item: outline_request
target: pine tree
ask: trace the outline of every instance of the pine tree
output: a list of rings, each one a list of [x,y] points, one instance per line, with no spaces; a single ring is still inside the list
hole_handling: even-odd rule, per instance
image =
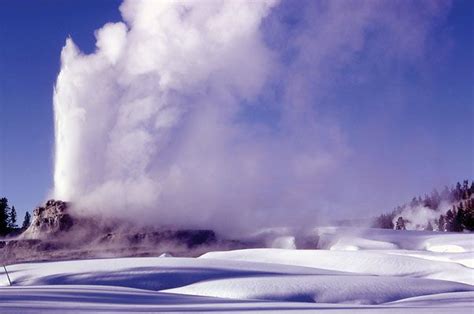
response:
[[[465,228],[470,231],[474,231],[474,199],[471,199],[466,201],[463,223]]]
[[[392,229],[394,228],[393,221],[395,215],[393,212],[390,214],[383,214],[377,217],[373,223],[372,227],[379,228],[388,229]]]
[[[10,230],[13,229],[17,228],[16,221],[17,223],[17,215],[16,210],[14,206],[12,206],[8,214],[8,227]]]
[[[462,197],[462,187],[460,183],[458,182],[457,181],[456,187],[454,192],[455,194],[455,201],[460,201]]]
[[[0,201],[0,236],[5,236],[8,232],[8,211],[9,207],[8,206],[8,202],[7,198],[1,198]]]
[[[439,193],[436,188],[435,188],[431,194],[431,204],[430,208],[435,210],[438,209],[439,205],[441,202],[441,198]]]
[[[425,195],[424,198],[423,203],[422,203],[424,207],[431,208],[432,208],[432,204],[431,206],[432,203],[430,197],[427,195]]]
[[[462,232],[464,228],[463,227],[464,213],[464,209],[461,202],[455,215],[453,221],[451,231],[458,232]]]
[[[462,199],[468,199],[469,197],[469,185],[468,180],[464,180],[463,182],[462,193]]]
[[[25,230],[30,226],[31,221],[31,217],[28,211],[25,214],[24,221],[23,219],[22,229]]]
[[[429,223],[428,221],[428,224],[425,229],[427,231],[433,231],[433,226],[430,221]]]
[[[454,219],[456,212],[454,205],[452,211],[451,209],[446,212],[446,220],[445,218],[446,224],[446,231],[450,232],[453,231],[454,225]]]
[[[445,186],[441,193],[440,198],[441,196],[441,200],[448,201],[450,200],[450,191],[448,187],[446,186]]]
[[[443,232],[447,231],[446,230],[446,222],[445,217],[444,215],[440,215],[438,222],[438,231]]]
[[[410,203],[410,207],[414,208],[415,207],[419,206],[418,199],[417,197],[413,197],[413,198]]]
[[[395,228],[397,230],[406,230],[405,222],[403,218],[400,216],[397,220]]]

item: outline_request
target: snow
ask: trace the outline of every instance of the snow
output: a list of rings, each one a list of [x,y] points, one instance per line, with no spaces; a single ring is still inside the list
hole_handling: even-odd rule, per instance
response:
[[[330,248],[330,250],[344,250],[355,251],[359,250],[380,249],[398,249],[398,246],[395,244],[386,242],[367,239],[362,238],[358,238],[340,237]]]
[[[194,312],[296,312],[320,310],[341,313],[468,313],[474,305],[474,255],[471,234],[444,234],[428,232],[400,232],[372,229],[320,228],[313,231],[319,235],[318,250],[297,250],[295,237],[279,234],[271,243],[274,248],[268,248],[206,253],[198,258],[180,258],[165,254],[158,257],[96,259],[16,264],[7,266],[13,284],[10,288],[5,275],[0,271],[0,308],[2,313],[57,312]]]
[[[367,304],[380,304],[405,298],[430,294],[465,291],[470,291],[472,287],[466,285],[444,281],[444,282],[422,279],[373,276],[333,275],[272,275],[263,276],[257,280],[250,277],[210,280],[175,289],[165,291],[174,293],[234,299],[253,299],[273,301],[286,301],[328,303]]]
[[[474,237],[472,233],[444,233],[428,231],[402,231],[386,229],[367,228],[363,229],[355,228],[327,227],[324,227],[313,230],[321,237],[317,248],[324,249],[329,249],[339,241],[348,242],[355,246],[361,245],[361,249],[391,249],[395,248],[413,250],[423,250],[434,251],[432,247],[443,246],[447,246],[448,250],[442,252],[451,252],[448,247],[454,248],[453,253],[459,252],[461,248],[465,252],[470,251],[474,251]]]
[[[405,255],[401,251],[398,255],[391,251],[345,251],[323,250],[294,250],[272,249],[253,249],[249,250],[245,250],[221,252],[213,252],[205,254],[201,258],[205,258],[226,260],[269,263],[278,264],[288,264],[327,270],[342,271],[358,274],[384,276],[410,277],[436,279],[459,282],[459,283],[474,284],[474,274],[472,269],[453,261],[449,262],[443,261],[432,260]]]

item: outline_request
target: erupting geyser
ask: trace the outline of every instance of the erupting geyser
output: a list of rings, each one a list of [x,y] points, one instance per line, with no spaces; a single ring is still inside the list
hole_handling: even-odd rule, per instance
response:
[[[62,67],[57,82],[54,98],[56,137],[55,198],[74,201],[78,207],[112,211],[119,215],[137,216],[141,212],[148,217],[155,211],[163,223],[177,223],[176,217],[184,218],[195,214],[194,220],[202,222],[209,219],[208,213],[219,207],[232,207],[238,202],[230,199],[247,193],[249,181],[253,181],[254,171],[264,159],[265,150],[251,148],[255,143],[254,130],[237,126],[232,121],[238,113],[240,100],[254,97],[264,84],[271,61],[270,53],[261,40],[259,25],[275,1],[235,3],[231,2],[185,3],[149,1],[127,1],[120,7],[125,22],[106,25],[96,32],[97,51],[89,55],[83,55],[69,38],[62,52]],[[223,198],[224,193],[235,195]]]
[[[252,1],[246,2],[220,1],[198,2],[126,1],[120,8],[124,22],[107,24],[96,32],[97,50],[91,55],[82,54],[69,37],[61,55],[62,67],[57,81],[54,98],[56,134],[55,198],[73,201],[77,207],[145,220],[155,216],[162,223],[197,225],[219,225],[230,220],[234,223],[244,220],[260,223],[268,219],[261,213],[272,209],[274,218],[279,211],[291,208],[308,209],[310,198],[304,187],[308,180],[313,180],[322,167],[329,165],[328,151],[321,155],[317,139],[301,135],[305,129],[316,129],[315,124],[302,127],[299,121],[283,121],[277,132],[262,122],[251,121],[242,117],[254,104],[275,68],[274,55],[263,41],[260,25],[276,1]]]
[[[438,11],[422,16],[401,3],[397,7],[414,18],[399,21],[396,10],[373,2],[353,3],[334,1],[323,4],[304,1],[288,10],[277,1],[169,1],[129,0],[120,6],[123,22],[109,23],[96,31],[96,52],[83,54],[69,37],[61,55],[61,67],[54,93],[55,131],[55,154],[54,198],[72,202],[80,210],[155,223],[223,229],[272,225],[315,225],[318,213],[332,209],[341,200],[340,185],[347,169],[341,168],[340,162],[350,150],[336,121],[317,114],[316,105],[331,89],[331,79],[365,49],[378,56],[377,60],[409,55],[412,41],[421,43],[431,24],[411,35],[408,42],[403,35],[412,23],[431,19]],[[375,36],[382,36],[389,47],[373,44]],[[374,33],[375,26],[383,31]]]

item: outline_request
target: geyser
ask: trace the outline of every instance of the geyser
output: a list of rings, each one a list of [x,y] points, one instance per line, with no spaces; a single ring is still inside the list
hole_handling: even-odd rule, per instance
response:
[[[292,11],[276,1],[169,1],[129,0],[120,5],[123,22],[106,24],[96,32],[96,52],[89,54],[82,53],[71,38],[67,39],[61,55],[61,68],[54,91],[55,149],[54,198],[72,202],[77,210],[134,219],[145,223],[213,228],[229,231],[234,228],[281,225],[314,225],[319,212],[332,208],[330,198],[334,196],[344,169],[339,169],[339,162],[348,152],[343,133],[335,121],[316,114],[315,105],[332,85],[327,81],[365,48],[367,30],[371,31],[367,45],[375,41],[374,24],[383,28],[382,37],[393,39],[393,46],[402,51],[397,54],[390,51],[390,57],[404,54],[403,34],[406,25],[419,22],[416,18],[401,22],[390,9],[373,2],[351,3],[332,1],[323,5],[303,2]],[[375,45],[370,52],[379,51],[388,52],[385,46]],[[412,38],[424,37],[424,33],[415,33]]]
[[[219,1],[199,2],[127,1],[120,8],[125,22],[106,25],[96,32],[97,51],[84,56],[69,38],[62,52],[62,67],[57,82],[54,98],[56,131],[55,198],[74,201],[78,208],[134,218],[166,224],[217,225],[247,221],[252,225],[268,221],[268,210],[274,211],[273,216],[289,208],[308,209],[308,198],[302,184],[315,177],[321,167],[329,163],[329,158],[316,153],[317,142],[291,133],[294,123],[276,132],[264,124],[242,118],[245,107],[259,96],[274,67],[274,55],[263,41],[260,25],[276,1],[251,1],[247,2]]]

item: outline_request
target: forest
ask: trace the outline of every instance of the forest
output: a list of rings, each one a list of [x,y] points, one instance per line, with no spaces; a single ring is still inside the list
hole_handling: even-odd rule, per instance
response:
[[[387,214],[383,214],[379,216],[374,220],[373,227],[389,229],[404,230],[408,229],[407,226],[410,222],[410,218],[402,215],[405,213],[415,213],[424,210],[428,210],[428,214],[424,214],[432,219],[426,219],[424,224],[415,225],[415,230],[421,230],[447,232],[453,232],[474,231],[474,183],[471,179],[471,185],[468,180],[464,180],[462,184],[459,182],[454,186],[450,187],[446,186],[440,193],[436,188],[429,194],[424,195],[424,197],[419,196],[415,197],[409,202],[397,207]]]

